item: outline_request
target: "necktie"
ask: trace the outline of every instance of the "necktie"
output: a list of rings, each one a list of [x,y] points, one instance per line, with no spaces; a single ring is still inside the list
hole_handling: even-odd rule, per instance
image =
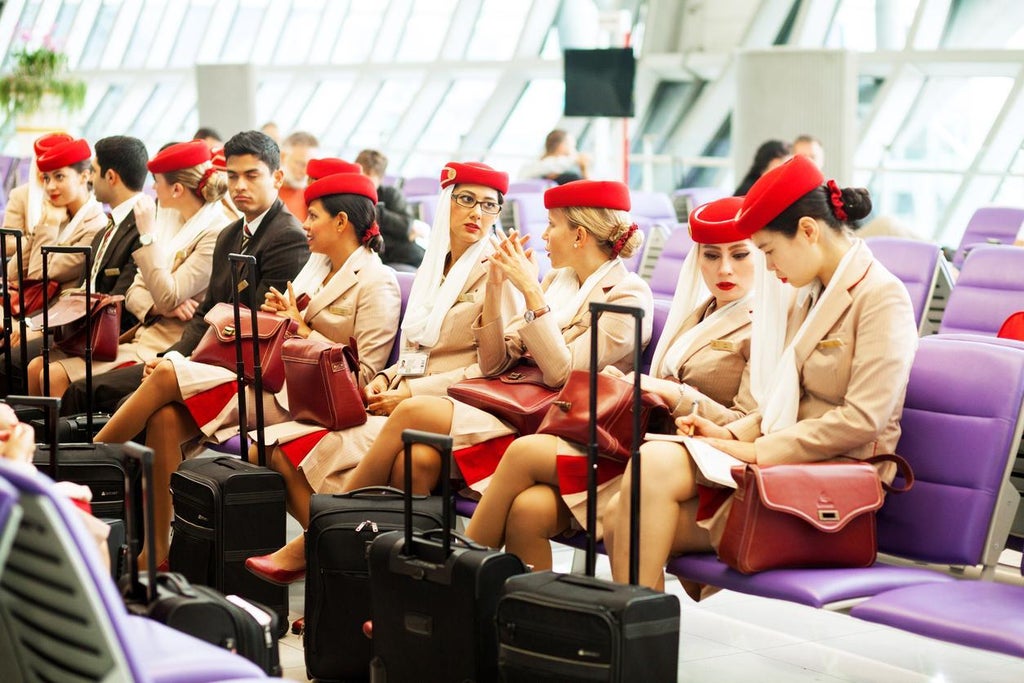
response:
[[[102,239],[96,252],[92,266],[91,279],[92,286],[95,287],[96,283],[96,279],[100,269],[102,260],[113,233],[116,227],[111,214],[107,214],[108,222]]]
[[[243,230],[241,242],[240,251],[244,252],[252,236],[248,223],[243,224]]]

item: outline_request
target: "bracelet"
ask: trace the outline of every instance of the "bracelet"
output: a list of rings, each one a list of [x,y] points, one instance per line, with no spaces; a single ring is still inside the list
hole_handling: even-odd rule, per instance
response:
[[[686,391],[689,387],[686,383],[682,383],[678,384],[679,398],[671,411],[674,416],[678,412],[684,400],[687,398]]]

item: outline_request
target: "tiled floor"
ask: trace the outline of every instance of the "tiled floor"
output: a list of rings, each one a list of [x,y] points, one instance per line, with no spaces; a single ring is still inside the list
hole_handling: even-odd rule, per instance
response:
[[[675,581],[670,581],[666,589],[679,595],[682,605],[679,681],[724,683],[755,681],[759,683],[815,681],[859,681],[877,683],[924,681],[935,683],[1019,683],[1024,680],[1024,660],[932,640],[839,614],[788,603],[724,591],[699,604],[691,602]],[[281,641],[281,658],[285,678],[306,682],[301,637],[289,635]],[[557,570],[568,570],[572,552],[563,546],[555,546],[555,561]],[[298,616],[302,610],[303,584],[297,583],[291,588],[293,616]],[[598,574],[609,575],[607,564],[603,557],[598,565]],[[1020,553],[1008,553],[1004,560],[1020,564]]]

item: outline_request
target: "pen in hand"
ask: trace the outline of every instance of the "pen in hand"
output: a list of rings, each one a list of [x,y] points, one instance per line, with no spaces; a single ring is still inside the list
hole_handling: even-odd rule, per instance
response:
[[[689,415],[690,418],[694,418],[698,416],[698,412],[700,400],[699,398],[693,400],[691,411]],[[691,422],[691,423],[688,427],[688,436],[693,436],[695,429],[695,422]]]

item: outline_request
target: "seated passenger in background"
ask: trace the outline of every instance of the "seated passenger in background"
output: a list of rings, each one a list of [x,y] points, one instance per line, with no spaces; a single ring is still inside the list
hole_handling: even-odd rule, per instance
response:
[[[702,401],[707,414],[724,423],[746,413],[733,405],[749,355],[751,289],[757,260],[752,244],[729,224],[716,222],[735,215],[741,201],[732,198],[694,211],[690,218],[690,232],[698,246],[690,251],[681,271],[671,311],[655,352],[650,375],[642,376],[643,389],[662,395],[676,416],[690,413],[694,401]],[[468,537],[494,547],[502,545],[538,569],[551,567],[550,538],[576,524],[585,524],[586,482],[585,446],[542,434],[518,438],[506,452],[466,530]],[[599,462],[599,538],[601,509],[615,491],[624,465],[603,457]],[[622,375],[613,366],[604,371]],[[632,319],[626,319],[626,327],[632,327]]]
[[[529,163],[520,170],[520,178],[542,178],[552,180],[558,184],[562,184],[576,180],[589,178],[590,159],[588,155],[577,151],[575,138],[565,130],[555,129],[548,134],[545,140],[545,152],[539,160]]]
[[[744,196],[756,181],[764,174],[780,165],[792,156],[792,149],[789,143],[779,140],[768,140],[760,145],[757,150],[752,164],[734,192],[734,196]]]
[[[797,289],[787,312],[772,313],[771,290],[757,289],[749,392],[758,409],[722,427],[703,416],[677,418],[680,431],[693,428],[713,446],[741,460],[762,465],[860,459],[894,451],[900,435],[900,416],[918,336],[907,288],[875,260],[865,243],[851,235],[857,221],[870,212],[871,202],[866,189],[839,188],[834,181],[827,181],[809,158],[796,157],[758,180],[746,196],[735,225],[765,253],[768,269]],[[664,584],[663,564],[671,554],[710,551],[719,546],[734,489],[713,486],[699,474],[684,446],[674,443],[652,440],[642,446],[640,584],[661,589]],[[608,544],[614,578],[623,582],[628,576],[629,471],[627,467],[617,504],[607,510]],[[880,477],[889,483],[895,475],[894,464],[879,464]]]
[[[809,134],[801,134],[792,142],[792,151],[793,155],[805,156],[811,160],[819,169],[823,168],[825,157],[823,146],[818,138]]]
[[[304,197],[304,191],[307,185],[307,166],[310,159],[317,157],[319,150],[319,141],[313,134],[302,131],[297,131],[288,135],[281,143],[281,167],[284,173],[283,184],[279,191],[279,196],[293,215],[301,221],[305,221],[306,213],[306,205]]]
[[[106,362],[93,360],[93,376],[129,364],[150,362],[179,339],[205,294],[213,268],[213,251],[220,231],[238,218],[221,201],[227,190],[227,179],[211,166],[209,148],[199,140],[167,146],[147,166],[153,173],[159,211],[150,197],[141,194],[135,202],[133,226],[138,229],[137,245],[132,255],[138,270],[126,292],[124,307],[129,315],[143,322],[134,326],[126,341],[120,344],[116,360]],[[85,377],[84,359],[51,350],[50,396],[61,397],[70,383]],[[36,358],[29,366],[30,393],[41,395],[42,358]],[[97,142],[97,157],[101,149]]]
[[[416,236],[412,229],[413,219],[401,190],[393,186],[386,186],[381,184],[387,168],[388,158],[377,150],[365,149],[357,155],[356,162],[377,187],[379,201],[377,209],[378,219],[385,244],[384,262],[397,270],[406,271],[414,271],[421,265],[425,249],[414,241]]]

